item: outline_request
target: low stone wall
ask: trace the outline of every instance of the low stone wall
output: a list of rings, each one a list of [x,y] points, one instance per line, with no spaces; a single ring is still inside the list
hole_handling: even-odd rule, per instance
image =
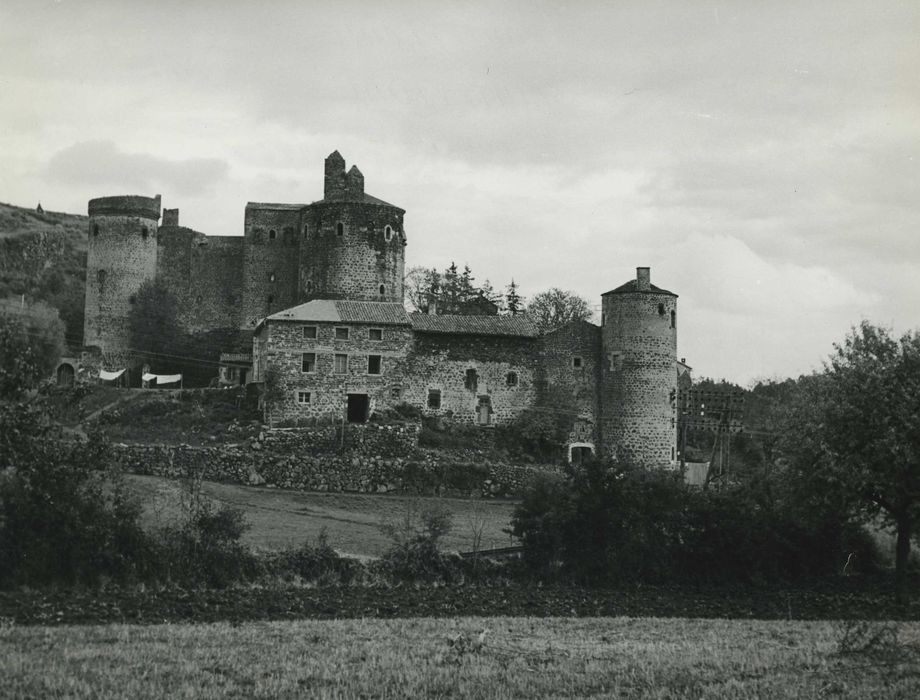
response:
[[[113,453],[117,462],[128,472],[171,477],[200,476],[207,480],[305,490],[377,493],[397,492],[404,493],[495,497],[519,495],[524,486],[552,468],[480,462],[457,462],[450,457],[416,448],[418,425],[369,425],[359,430],[346,430],[344,442],[340,431],[334,427],[307,430],[267,430],[257,438],[246,443],[198,447],[186,445],[113,445]]]

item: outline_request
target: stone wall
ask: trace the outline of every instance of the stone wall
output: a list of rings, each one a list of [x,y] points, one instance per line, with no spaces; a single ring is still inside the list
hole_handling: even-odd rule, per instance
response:
[[[570,398],[577,411],[567,443],[597,443],[598,395],[601,373],[601,336],[599,327],[584,321],[576,321],[543,336],[543,348],[542,377],[546,384],[550,397],[557,391],[562,391]]]
[[[113,445],[112,450],[116,461],[129,472],[178,478],[194,475],[214,481],[305,490],[380,493],[392,492],[474,496],[518,495],[524,486],[553,469],[488,462],[471,463],[454,461],[448,456],[417,449],[418,424],[346,425],[344,444],[340,428],[332,427],[310,430],[267,430],[257,439],[242,444],[199,447],[184,445]]]
[[[243,276],[241,283],[243,296],[240,316],[243,327],[253,328],[260,319],[272,313],[297,305],[300,301],[298,293],[298,264],[300,253],[301,205],[249,203],[246,208]]]
[[[130,347],[127,317],[136,292],[144,281],[153,279],[156,274],[157,246],[157,226],[161,199],[141,197],[107,197],[89,201],[89,235],[87,264],[84,331],[84,345],[99,347],[106,351],[119,351]]]
[[[672,321],[676,314],[676,294],[650,290],[624,293],[609,293],[603,296],[603,357],[601,396],[603,447],[606,454],[650,467],[674,467],[676,463],[676,394],[677,386],[676,329]]]
[[[491,406],[490,424],[507,424],[535,401],[537,394],[536,386],[540,352],[538,339],[516,337],[423,333],[416,331],[413,349],[406,360],[406,373],[410,380],[405,392],[405,401],[420,408],[425,415],[443,415],[451,412],[455,421],[476,424],[480,405],[486,396]],[[429,390],[440,390],[440,409],[431,408],[428,404]]]
[[[344,417],[348,394],[368,394],[370,413],[402,402],[405,377],[405,357],[411,342],[411,327],[385,324],[338,323],[268,321],[262,327],[254,350],[256,363],[261,370],[265,353],[270,357],[269,365],[277,370],[273,394],[268,401],[270,422],[323,418],[340,420]],[[334,374],[334,357],[338,353],[348,357],[347,373]],[[368,374],[368,355],[381,356],[380,375]],[[313,353],[315,364],[312,372],[302,372],[303,353]],[[335,339],[335,328],[348,328],[348,339]],[[316,338],[304,338],[304,327],[316,328]],[[381,340],[371,340],[369,332],[372,328],[382,331]],[[308,403],[298,403],[298,392],[309,392]]]

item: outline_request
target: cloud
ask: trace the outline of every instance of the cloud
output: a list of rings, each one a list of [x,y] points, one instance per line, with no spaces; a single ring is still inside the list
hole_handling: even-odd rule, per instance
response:
[[[227,178],[230,166],[225,160],[210,158],[197,158],[182,160],[170,160],[143,153],[129,153],[122,151],[111,141],[86,141],[78,143],[59,151],[50,158],[46,166],[46,175],[53,181],[85,187],[113,188],[140,193],[169,190],[193,196],[207,192]]]

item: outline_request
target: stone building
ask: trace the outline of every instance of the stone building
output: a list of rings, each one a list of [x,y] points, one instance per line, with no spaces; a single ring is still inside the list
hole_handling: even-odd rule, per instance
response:
[[[553,411],[571,421],[567,454],[575,461],[594,451],[651,466],[676,465],[676,396],[678,379],[675,294],[651,284],[649,267],[637,268],[637,278],[602,295],[602,325],[579,321],[541,336],[525,316],[501,316],[485,305],[474,315],[442,315],[432,303],[428,313],[407,313],[403,305],[406,236],[403,209],[364,193],[364,175],[335,152],[325,159],[324,198],[311,204],[251,203],[246,206],[243,237],[211,236],[180,226],[178,209],[160,210],[160,197],[108,197],[90,200],[85,339],[109,364],[131,353],[126,321],[133,295],[145,280],[161,278],[179,300],[180,322],[187,332],[207,338],[224,384],[252,381],[262,385],[267,415],[272,422],[322,419],[362,422],[375,412],[406,403],[429,415],[450,415],[454,420],[485,426],[507,424],[527,410]]]

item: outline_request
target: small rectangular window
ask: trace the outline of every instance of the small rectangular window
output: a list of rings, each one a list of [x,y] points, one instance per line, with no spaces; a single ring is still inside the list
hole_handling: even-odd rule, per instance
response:
[[[578,369],[582,368],[583,364],[582,362],[582,358],[578,356],[576,356],[572,358],[572,364],[573,368]]]
[[[301,405],[309,405],[311,402],[311,393],[306,391],[297,391],[297,403]]]
[[[367,373],[371,375],[377,375],[381,374],[381,370],[382,358],[380,355],[368,355],[368,368]]]
[[[382,329],[378,328],[370,328],[368,331],[369,340],[378,341],[382,340]]]
[[[348,370],[348,354],[335,354],[334,359],[334,374],[346,374]]]
[[[349,328],[345,327],[335,327],[335,336],[336,340],[349,340]]]
[[[303,326],[303,339],[317,339],[317,326]]]
[[[302,353],[302,372],[307,373],[311,373],[315,372],[315,365],[316,357],[315,353]]]
[[[397,387],[393,387],[390,392],[392,400],[399,400],[401,397],[401,388]]]
[[[436,389],[429,389],[428,394],[428,403],[427,401],[428,408],[435,409],[440,409],[441,405],[441,391]]]
[[[475,392],[478,388],[478,377],[477,373],[475,369],[469,369],[466,371],[465,382],[465,388],[469,391]]]

